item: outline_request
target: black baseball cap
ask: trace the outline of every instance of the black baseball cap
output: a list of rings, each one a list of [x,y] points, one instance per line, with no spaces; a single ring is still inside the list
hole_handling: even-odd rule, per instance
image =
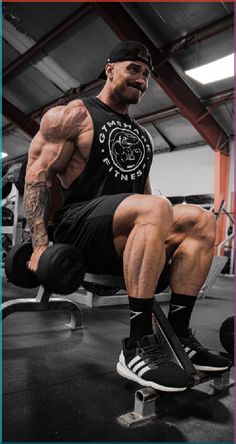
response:
[[[145,45],[137,41],[122,41],[115,46],[112,50],[107,60],[106,64],[121,61],[140,61],[147,64],[152,72],[153,68],[151,56],[149,51]],[[99,76],[99,78],[106,79],[105,68]]]

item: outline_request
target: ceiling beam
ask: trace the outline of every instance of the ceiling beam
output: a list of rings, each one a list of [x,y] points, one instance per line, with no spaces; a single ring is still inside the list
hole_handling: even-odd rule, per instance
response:
[[[176,145],[173,144],[164,134],[158,127],[155,122],[154,124],[153,122],[153,125],[156,130],[160,135],[165,142],[167,143],[169,150],[169,152],[171,152],[175,150],[176,149]]]
[[[68,91],[69,88],[73,88],[78,87],[79,82],[74,78],[64,69],[50,56],[42,56],[42,52],[41,54],[40,60],[36,60],[34,64],[35,69],[39,70],[43,75],[49,79],[60,89],[62,93]],[[18,54],[23,54],[35,45],[35,40],[21,31],[7,20],[3,18],[2,23],[2,33],[3,39],[7,41],[12,48],[16,50]],[[4,82],[7,83],[11,78],[10,76],[6,77]]]
[[[92,91],[98,87],[104,84],[104,80],[99,79],[88,82],[87,84],[81,85],[77,88],[74,88],[70,90],[65,94],[59,98],[48,103],[28,114],[28,116],[34,119],[35,119],[42,116],[46,111],[56,106],[63,105],[65,105],[71,101],[79,98],[84,96],[87,93]],[[13,126],[12,123],[7,123],[3,128],[3,133],[12,129]]]
[[[34,119],[41,116],[49,109],[55,106],[60,105],[64,105],[72,100],[74,100],[83,97],[86,93],[90,92],[100,86],[105,82],[97,79],[97,81],[89,82],[88,84],[77,90],[73,90],[70,95],[66,94],[59,99],[53,101],[41,107],[26,115]],[[151,123],[170,118],[180,114],[178,107],[172,106],[141,116],[135,118],[138,123],[143,124]],[[218,107],[227,103],[234,100],[234,89],[232,88],[214,94],[201,99],[201,101],[205,106],[210,108],[210,109]],[[12,129],[14,124],[8,122],[3,128],[3,134]]]
[[[210,108],[214,108],[226,103],[234,100],[234,88],[229,88],[231,89],[224,90],[217,93],[215,93],[204,98],[202,101],[204,105],[210,107]]]
[[[220,18],[216,21],[212,22],[205,26],[195,30],[167,44],[160,48],[160,51],[167,56],[172,56],[178,52],[212,37],[226,30],[234,27],[234,14],[232,13],[224,17]]]
[[[172,107],[164,108],[155,112],[141,116],[135,119],[139,122],[137,123],[143,124],[152,123],[159,120],[168,119],[175,116],[180,114],[178,107],[174,106]],[[234,89],[232,88],[206,97],[200,100],[206,107],[211,109],[227,103],[228,101],[232,101],[234,98]]]
[[[154,67],[153,77],[178,108],[181,114],[188,119],[215,152],[221,150],[225,152],[229,152],[229,138],[214,118],[209,112],[162,54],[159,49],[133,19],[125,10],[120,3],[93,3],[93,6],[106,23],[121,40],[135,40],[143,42],[149,49],[152,55]]]
[[[209,38],[222,32],[234,26],[234,14],[231,13],[201,28],[197,29],[186,35],[161,47],[159,50],[169,58],[178,52]],[[54,40],[63,32],[79,20],[91,10],[91,5],[85,5],[73,13],[46,35],[38,42],[21,56],[3,70],[3,84],[11,80],[14,70],[14,75],[16,74],[17,70],[21,68],[33,55],[35,55],[48,44]]]
[[[175,145],[173,150],[172,148],[172,150],[168,147],[159,147],[155,148],[154,153],[155,154],[162,154],[168,152],[176,151],[193,148],[197,148],[205,146],[205,141],[197,141],[195,142],[191,142],[193,143]]]
[[[25,52],[3,70],[2,75],[2,80],[3,84],[11,80],[13,76],[23,68],[27,62],[32,62],[32,58],[38,55],[38,53],[51,43],[73,25],[87,14],[91,10],[91,6],[89,3],[85,3],[84,5],[74,12],[68,17],[55,27],[38,41],[35,45]]]
[[[28,136],[32,138],[36,134],[39,129],[39,124],[28,115],[21,111],[21,110],[4,98],[2,98],[2,112],[4,116],[10,120],[22,131]]]
[[[83,97],[88,93],[103,85],[104,84],[104,80],[98,79],[88,82],[87,84],[81,85],[77,88],[74,88],[69,91],[61,97],[58,99],[54,100],[32,112],[32,117],[37,118],[35,117],[39,117],[43,114],[49,109],[55,106],[61,105],[65,105],[71,101]]]

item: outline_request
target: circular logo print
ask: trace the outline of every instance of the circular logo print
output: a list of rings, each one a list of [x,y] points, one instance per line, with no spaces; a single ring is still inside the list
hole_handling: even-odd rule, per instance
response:
[[[117,168],[123,172],[128,172],[133,171],[139,167],[144,158],[145,153],[145,149],[142,141],[138,135],[130,130],[116,127],[111,132],[109,136],[108,145],[111,158],[114,164]]]

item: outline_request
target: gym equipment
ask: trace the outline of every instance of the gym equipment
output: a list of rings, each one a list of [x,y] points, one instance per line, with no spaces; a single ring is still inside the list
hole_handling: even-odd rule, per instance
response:
[[[22,191],[22,184],[23,186],[22,197],[23,196],[24,188],[24,179],[23,175],[25,175],[27,160],[25,165],[23,160],[23,164],[22,163],[18,163],[8,166],[10,165],[3,165],[2,170],[1,189],[2,187],[2,199],[6,199],[12,191],[12,185],[16,182],[18,189],[18,183],[19,185],[19,189],[21,189]],[[24,164],[25,170],[23,170],[23,166]]]
[[[10,282],[20,287],[25,288],[34,288],[40,285],[36,275],[29,270],[27,266],[27,263],[33,251],[31,242],[27,242],[22,244],[19,244],[10,249],[6,256],[5,263],[5,271],[6,275]]]
[[[37,272],[33,273],[28,269],[27,265],[33,251],[32,244],[30,242],[17,245],[10,250],[6,257],[5,264],[5,269],[6,275],[11,282],[16,285],[25,288],[33,288],[42,284],[48,292],[51,292],[61,294],[69,294],[74,292],[80,285],[83,279],[85,272],[85,267],[79,251],[75,248],[69,245],[61,244],[55,244],[51,246],[44,252],[40,258]]]
[[[12,226],[14,222],[14,214],[11,209],[4,206],[2,208],[2,225],[5,226]]]
[[[96,306],[109,305],[109,301],[107,296],[113,296],[117,294],[121,289],[125,289],[125,284],[123,280],[121,284],[121,276],[115,277],[117,276],[102,275],[100,283],[100,276],[96,274],[96,282],[93,281],[93,275],[86,272],[86,280],[84,280],[82,284],[84,289],[92,294],[100,297],[100,303],[96,304]],[[170,279],[170,264],[166,262],[163,272],[155,290],[155,294],[159,294],[163,292],[169,285]],[[127,305],[127,297],[123,298],[121,294],[113,298],[113,305],[123,305],[125,299]],[[106,281],[106,285],[103,284],[104,276]],[[80,298],[79,302],[83,303],[83,298]]]
[[[83,286],[85,290],[90,292],[95,293],[100,296],[104,296],[115,295],[120,289],[120,287],[110,286],[106,286],[99,284],[91,282],[88,282],[84,281],[83,284]]]
[[[27,163],[28,163],[28,155],[17,167],[14,171],[13,176],[13,181],[15,185],[18,190],[20,195],[23,196],[24,192],[25,179]]]
[[[71,330],[75,330],[79,329],[83,327],[83,320],[82,313],[78,304],[66,298],[62,297],[58,298],[54,296],[51,292],[46,291],[42,286],[40,286],[37,293],[36,298],[21,298],[8,301],[2,304],[2,317],[3,319],[13,313],[20,312],[48,311],[53,311],[57,310],[62,311],[68,311],[71,318],[70,322],[66,323],[65,326]]]
[[[69,294],[74,292],[80,285],[85,273],[85,265],[78,250],[70,245],[62,244],[54,244],[45,251],[40,258],[38,267],[37,276],[41,284],[49,291],[61,294]]]
[[[2,186],[2,199],[6,199],[11,192],[12,190],[12,182],[8,181]]]
[[[176,362],[190,374],[194,377],[195,383],[192,385],[195,386],[206,382],[211,381],[210,386],[212,394],[219,394],[219,392],[228,393],[230,387],[234,385],[234,381],[230,377],[230,370],[228,369],[222,372],[213,373],[196,371],[193,365],[170,324],[169,323],[158,302],[155,300],[153,310],[154,315],[155,333],[157,336],[161,335],[171,351],[172,357]],[[130,427],[144,423],[152,419],[157,416],[156,408],[156,404],[162,393],[150,387],[138,389],[135,393],[134,410],[122,415],[118,417],[118,420],[123,426]],[[210,394],[209,389],[207,394]]]
[[[139,425],[144,424],[158,416],[157,415],[157,408],[158,400],[162,395],[162,393],[150,387],[147,387],[139,389],[135,392],[134,408],[133,411],[131,411],[118,417],[118,422],[124,426],[129,427],[134,427]],[[196,385],[207,382],[213,380],[210,384],[210,391],[208,387],[208,397],[211,393],[212,395],[222,393],[227,395],[230,387],[234,386],[234,381],[230,377],[230,371],[226,371],[222,373],[217,375],[209,375],[202,373],[199,375],[199,382],[197,382],[193,385]],[[197,372],[198,374],[201,372]]]
[[[220,328],[219,335],[221,344],[226,351],[231,355],[233,356],[234,354],[234,316],[232,316],[225,319]]]
[[[225,256],[215,256],[213,259],[208,275],[200,291],[199,295],[199,299],[201,298],[205,298],[207,294],[210,290],[216,279],[218,277],[225,266],[228,260],[229,259]]]
[[[174,360],[191,375],[193,375],[195,381],[194,386],[212,380],[211,387],[214,393],[224,392],[226,394],[230,388],[234,383],[230,378],[230,373],[229,369],[223,372],[211,373],[197,372],[185,351],[157,301],[155,300],[153,310],[155,328],[170,349]],[[60,310],[69,310],[71,314],[71,322],[65,325],[71,329],[82,328],[82,315],[79,307],[76,303],[64,298],[54,298],[53,293],[48,291],[41,285],[35,299],[17,299],[6,302],[2,304],[2,310],[3,318],[14,312],[25,311]],[[147,421],[156,416],[156,402],[162,393],[148,387],[136,390],[134,410],[118,418],[119,422],[128,427],[134,426]],[[98,275],[85,275],[83,278],[81,273],[80,277],[82,286],[82,280],[105,286],[117,286],[122,289],[125,289],[124,280],[122,276]],[[59,248],[55,251],[55,255],[61,253],[61,258],[58,262],[60,268],[64,246],[59,244],[54,245]],[[57,258],[53,264],[53,280],[57,279],[59,270],[56,270]],[[44,267],[52,264],[48,264],[51,260],[50,255],[45,260]],[[71,297],[77,296],[75,292]],[[51,247],[45,251],[50,251]]]

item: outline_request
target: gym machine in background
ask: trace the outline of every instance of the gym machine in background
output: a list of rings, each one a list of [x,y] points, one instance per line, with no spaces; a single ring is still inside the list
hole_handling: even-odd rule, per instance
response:
[[[6,256],[12,246],[28,239],[30,235],[26,225],[26,220],[23,213],[23,204],[24,180],[27,162],[27,157],[24,156],[24,158],[17,162],[11,162],[3,164],[2,171],[1,185],[2,193],[1,205],[2,207],[2,265],[4,266]]]

